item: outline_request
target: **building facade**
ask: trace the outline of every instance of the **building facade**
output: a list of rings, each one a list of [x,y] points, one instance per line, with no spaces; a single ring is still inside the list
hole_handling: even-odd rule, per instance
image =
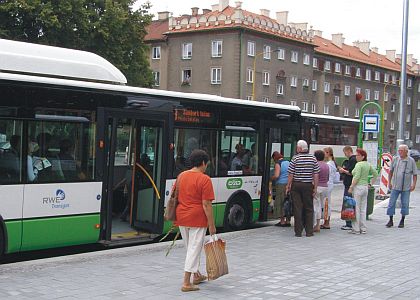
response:
[[[351,45],[344,44],[343,34],[334,34],[331,40],[322,37],[322,32],[307,28],[307,23],[291,23],[287,20],[288,12],[277,12],[275,19],[270,18],[270,11],[263,9],[257,14],[242,9],[241,2],[236,2],[236,7],[231,7],[228,0],[221,0],[210,9],[203,9],[201,15],[198,8],[192,8],[191,14],[175,18],[168,12],[159,13],[158,19],[149,26],[146,40],[150,45],[150,62],[155,78],[156,88],[175,91],[205,93],[227,97],[295,105],[299,106],[303,112],[352,118],[359,118],[361,106],[370,101],[377,102],[384,110],[384,150],[393,149],[396,142],[398,128],[400,92],[399,81],[401,65],[400,57],[393,51],[387,51],[385,55],[379,54],[377,48],[370,48],[369,41],[355,42]],[[420,149],[420,99],[419,66],[411,54],[408,58],[407,96],[404,102],[405,115],[404,126],[404,139],[413,141],[413,148]],[[373,106],[366,109],[365,113],[377,113]]]

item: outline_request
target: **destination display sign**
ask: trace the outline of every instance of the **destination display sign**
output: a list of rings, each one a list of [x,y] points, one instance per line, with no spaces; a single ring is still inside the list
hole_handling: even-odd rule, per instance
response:
[[[215,124],[216,122],[216,118],[213,112],[206,111],[202,110],[190,109],[174,109],[174,116],[175,122],[183,123],[198,124]]]

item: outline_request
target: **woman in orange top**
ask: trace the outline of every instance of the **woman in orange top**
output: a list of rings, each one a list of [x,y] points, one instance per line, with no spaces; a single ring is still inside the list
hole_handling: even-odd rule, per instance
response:
[[[177,177],[179,189],[178,196],[178,204],[176,210],[176,225],[178,225],[187,251],[184,270],[184,281],[181,290],[184,292],[199,290],[197,284],[205,280],[206,276],[199,274],[199,268],[200,257],[204,244],[204,240],[208,226],[210,235],[216,234],[216,230],[213,215],[212,206],[212,202],[215,198],[212,183],[210,177],[204,174],[210,158],[204,150],[194,150],[189,157],[192,169],[183,172]],[[191,274],[194,274],[193,284],[191,284]]]

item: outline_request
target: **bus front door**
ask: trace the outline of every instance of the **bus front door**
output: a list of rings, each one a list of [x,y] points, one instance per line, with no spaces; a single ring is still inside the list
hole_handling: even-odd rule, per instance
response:
[[[145,230],[154,233],[159,233],[160,229],[158,226],[161,214],[160,205],[164,198],[160,190],[162,175],[162,160],[163,156],[162,149],[162,126],[152,126],[138,121],[136,125],[135,136],[134,165],[132,192],[132,223],[133,227],[139,230]]]

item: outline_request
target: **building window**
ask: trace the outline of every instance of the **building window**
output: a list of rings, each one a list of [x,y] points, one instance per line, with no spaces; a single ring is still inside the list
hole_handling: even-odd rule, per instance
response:
[[[212,41],[212,49],[211,47],[212,53],[212,57],[221,57],[222,55],[222,41],[220,40],[216,40],[218,41]]]
[[[153,47],[152,50],[152,59],[160,59],[161,57],[161,47],[159,46],[155,47]]]
[[[305,78],[304,77],[302,84],[303,87],[308,87],[309,85],[309,79]]]
[[[211,68],[211,84],[221,84],[222,76],[221,71],[222,73],[222,69],[219,67],[214,67],[216,68]]]
[[[389,75],[390,74],[386,73],[384,75],[384,81],[386,84],[389,80]]]
[[[271,58],[271,46],[268,45],[264,45],[263,48],[263,58],[267,60],[270,60]]]
[[[418,101],[417,104],[417,109],[420,109],[420,101]]]
[[[337,96],[334,96],[334,105],[339,105],[340,103],[340,101],[339,96],[335,95]]]
[[[268,103],[269,103],[270,98],[266,96],[263,96],[262,99],[263,102]]]
[[[249,83],[253,83],[254,81],[254,72],[252,68],[248,68],[247,71],[247,77],[246,81]]]
[[[384,115],[384,120],[387,120],[387,112],[385,110]]]
[[[374,91],[374,100],[379,100],[380,94],[380,92],[378,91]]]
[[[390,130],[394,130],[395,126],[395,123],[392,121],[390,124]]]
[[[313,68],[318,68],[318,59],[314,57],[313,60]]]
[[[355,94],[361,94],[361,88],[360,87],[356,87],[355,90]]]
[[[407,105],[411,105],[411,97],[407,97]]]
[[[392,104],[391,107],[391,112],[395,112],[395,104]]]
[[[284,95],[284,88],[283,84],[277,84],[276,88],[277,94],[278,95]]]
[[[368,79],[370,82],[371,78],[371,70],[367,69],[366,72],[366,77],[365,75],[367,81]]]
[[[405,138],[407,141],[410,137],[410,135],[409,131],[405,131],[405,135],[404,133],[405,137]]]
[[[365,89],[365,100],[368,101],[370,100],[370,89]]]
[[[184,69],[182,72],[182,76],[181,81],[182,79],[181,85],[191,85],[191,81],[192,73],[191,69]]]
[[[351,87],[349,85],[345,85],[344,94],[346,96],[350,96],[350,91]]]
[[[303,58],[303,64],[305,65],[309,65],[310,63],[310,58],[309,54],[304,53]]]
[[[375,79],[376,81],[380,81],[380,72],[379,71],[375,71]]]
[[[345,75],[350,75],[351,73],[351,67],[348,65],[346,65],[345,68]]]
[[[298,63],[298,52],[296,51],[291,51],[291,62],[296,63]]]
[[[311,113],[316,113],[316,104],[313,103],[311,109]]]
[[[246,100],[251,100],[249,101],[253,100],[253,99],[252,95],[248,95],[250,96],[246,96]]]
[[[355,111],[355,116],[356,118],[360,117],[360,112],[359,108],[356,108]]]
[[[325,114],[329,114],[329,106],[328,105],[324,105],[324,109],[323,113]]]
[[[356,77],[361,77],[361,72],[360,68],[356,68]]]
[[[291,87],[297,87],[297,80],[298,82],[297,76],[292,76],[291,79],[291,84],[290,82]]]
[[[302,102],[302,111],[304,112],[308,112],[308,102]]]
[[[411,114],[407,114],[406,117],[406,121],[407,123],[411,122]]]
[[[312,91],[317,91],[317,80],[312,80]]]
[[[330,83],[328,82],[324,82],[324,91],[325,93],[329,93],[330,91]]]
[[[392,75],[392,84],[396,84],[396,76],[394,75]]]
[[[344,116],[347,117],[349,116],[349,109],[350,108],[346,107],[344,109]]]
[[[182,44],[182,59],[191,59],[192,57],[192,43],[186,43]]]
[[[330,61],[325,61],[324,70],[325,71],[330,71],[331,69],[331,65]]]
[[[420,118],[417,118],[416,124],[418,128],[419,126],[420,128]]]
[[[417,144],[420,143],[420,135],[416,135],[416,142]]]
[[[413,79],[409,78],[407,80],[407,86],[408,88],[412,88],[412,80]]]
[[[263,71],[263,79],[262,83],[264,86],[268,86],[270,83],[270,73],[266,71]]]
[[[153,74],[154,82],[154,86],[160,86],[160,72],[158,71],[154,71],[152,72]]]
[[[291,106],[297,106],[297,101],[293,100],[291,100],[290,103]]]
[[[255,56],[255,42],[251,41],[248,41],[247,46],[247,52],[248,56]]]
[[[283,48],[279,48],[277,49],[278,55],[278,59],[280,60],[284,60],[285,58],[285,50]]]
[[[335,72],[337,73],[341,73],[341,64],[339,63],[335,63]]]
[[[418,93],[420,93],[420,83],[418,86]]]
[[[389,93],[387,92],[385,92],[384,96],[384,100],[386,103],[389,99]]]

